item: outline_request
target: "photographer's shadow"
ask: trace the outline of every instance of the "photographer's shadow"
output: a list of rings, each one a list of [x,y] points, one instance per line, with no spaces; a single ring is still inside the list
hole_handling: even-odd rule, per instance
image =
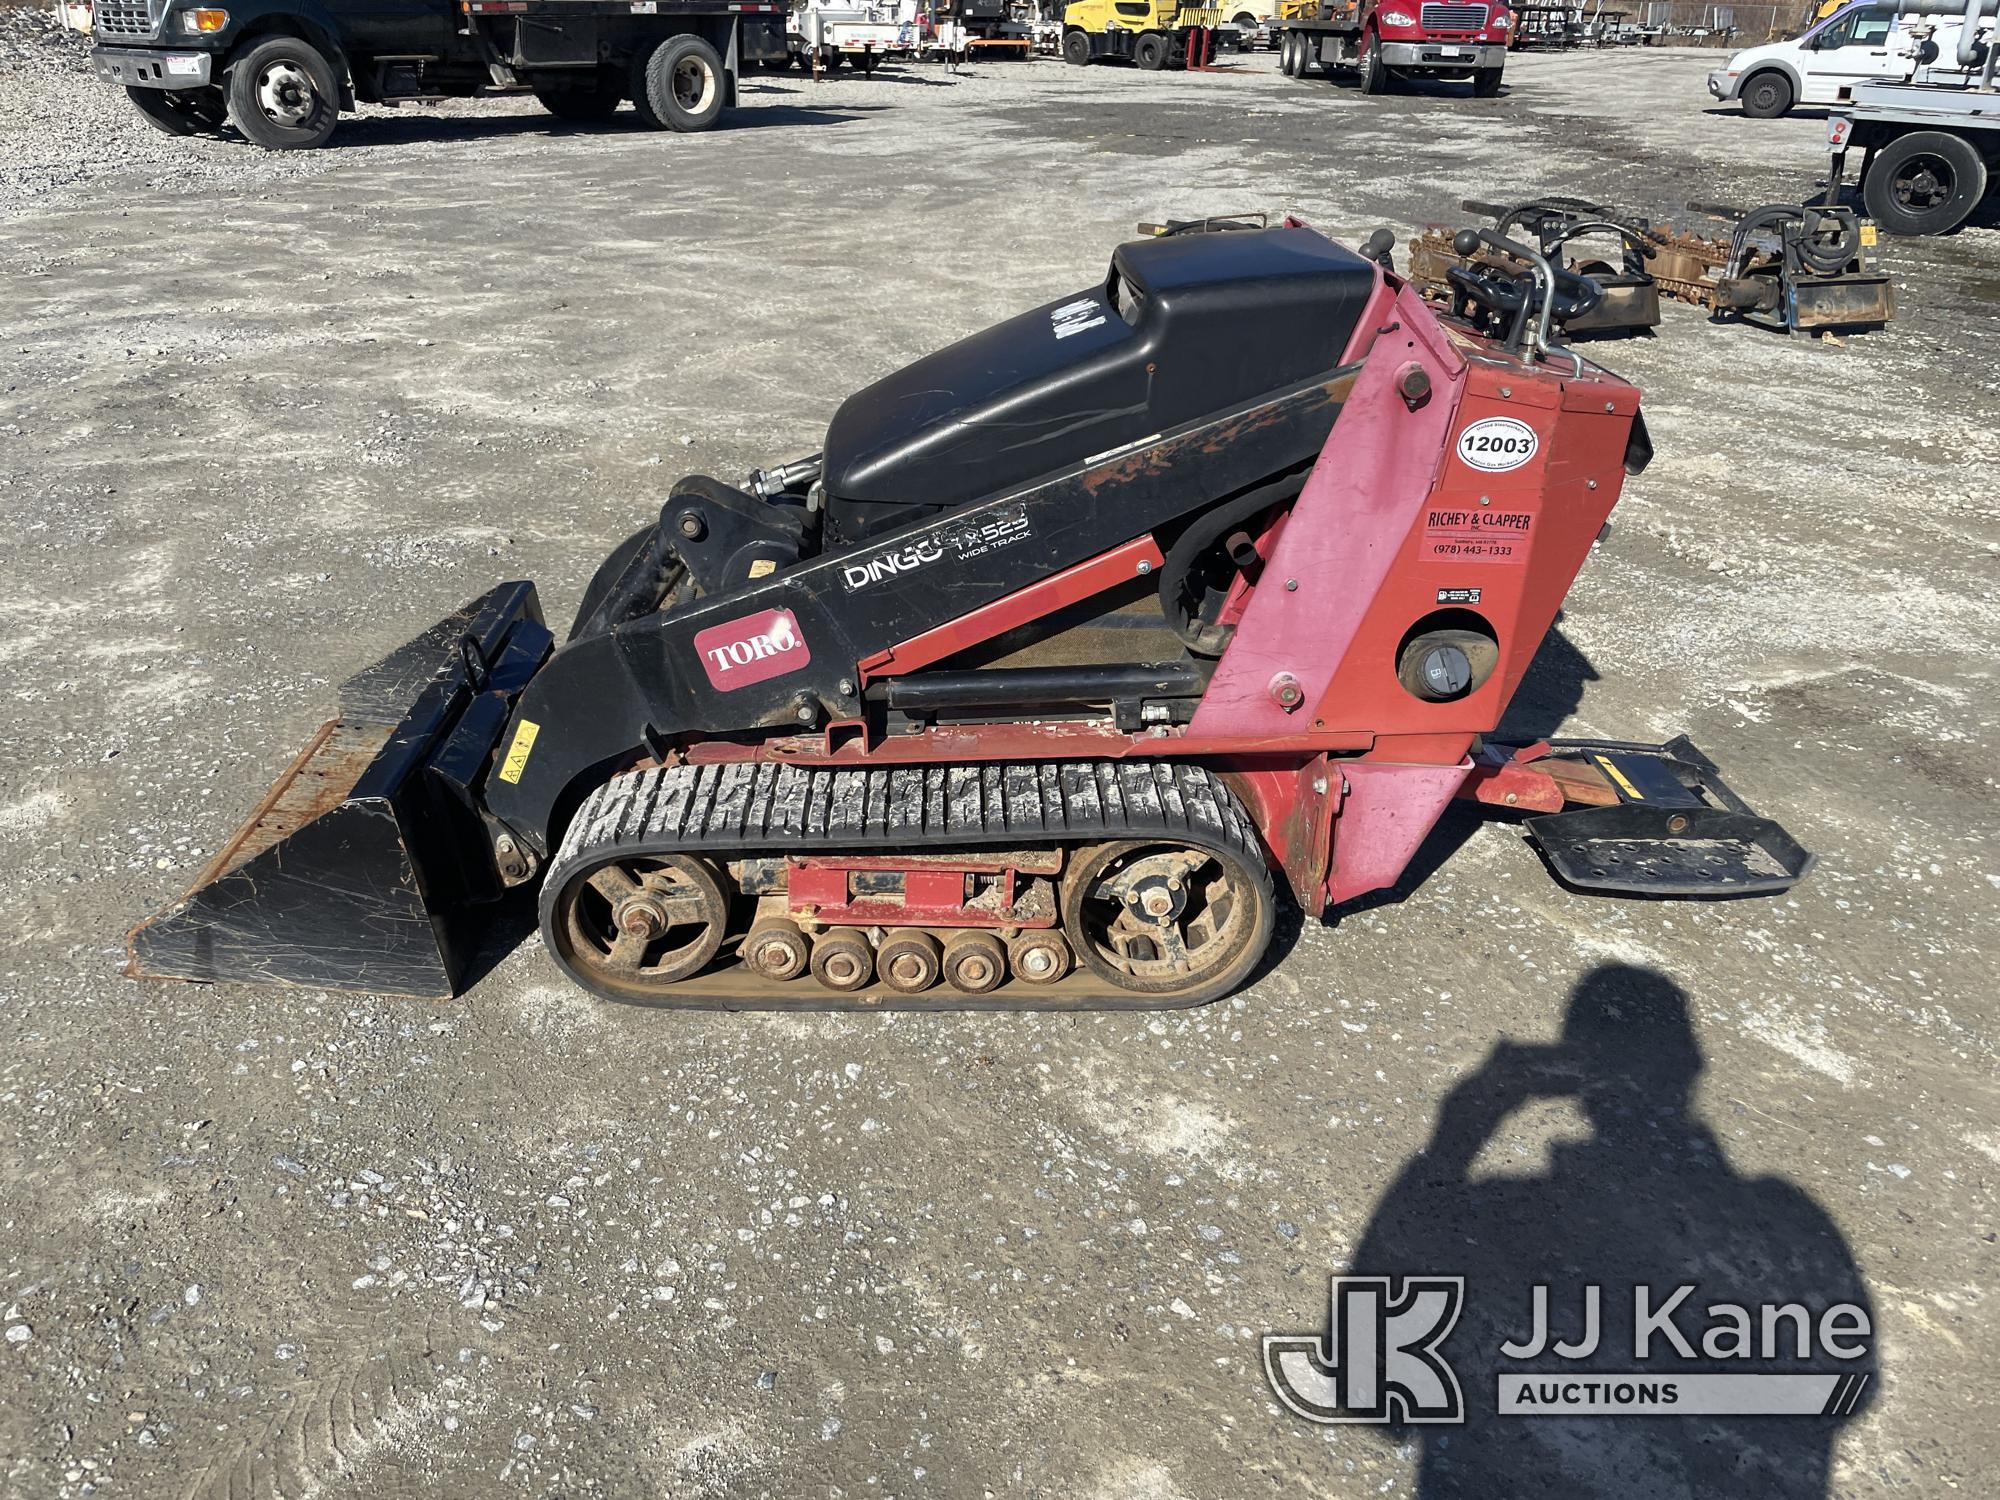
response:
[[[1861,1359],[1797,1358],[1794,1321],[1781,1320],[1780,1358],[1732,1358],[1733,1339],[1704,1350],[1710,1304],[1735,1303],[1751,1311],[1754,1342],[1762,1337],[1761,1304],[1803,1303],[1815,1315],[1834,1302],[1870,1307],[1854,1257],[1832,1220],[1801,1188],[1780,1178],[1742,1176],[1692,1106],[1703,1060],[1683,990],[1653,969],[1610,964],[1585,975],[1571,997],[1560,1041],[1553,1046],[1500,1043],[1479,1070],[1444,1098],[1429,1146],[1407,1165],[1380,1202],[1350,1268],[1356,1274],[1465,1276],[1463,1312],[1443,1348],[1464,1395],[1465,1425],[1401,1425],[1398,1436],[1421,1444],[1418,1496],[1497,1500],[1510,1496],[1797,1500],[1825,1497],[1839,1416],[1497,1415],[1496,1378],[1509,1370],[1587,1378],[1588,1372],[1707,1373],[1875,1373],[1874,1336]],[[1527,1105],[1570,1099],[1591,1128],[1587,1138],[1563,1137],[1549,1147],[1546,1166],[1517,1175],[1495,1138],[1505,1120]],[[1601,1287],[1601,1340],[1588,1356],[1509,1359],[1500,1345],[1533,1346],[1532,1288],[1547,1286],[1548,1342],[1582,1338],[1584,1286]],[[1697,1284],[1673,1319],[1695,1349],[1691,1362],[1655,1335],[1649,1360],[1634,1360],[1634,1287],[1647,1286],[1655,1310],[1678,1286]]]

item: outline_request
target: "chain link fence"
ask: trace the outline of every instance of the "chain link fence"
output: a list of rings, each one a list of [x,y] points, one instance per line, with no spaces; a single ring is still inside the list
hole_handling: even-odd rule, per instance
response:
[[[1729,5],[1691,3],[1687,0],[1650,0],[1634,7],[1630,18],[1647,29],[1662,28],[1665,34],[1659,40],[1692,45],[1751,45],[1783,37],[1802,28],[1807,19],[1802,6],[1773,4]]]
[[[1726,48],[1748,46],[1796,34],[1810,24],[1812,14],[1804,3],[1713,4],[1695,0],[1620,0],[1615,4],[1595,3],[1573,7],[1529,0],[1520,7],[1516,22],[1529,46],[1554,47],[1631,44],[1698,46]]]

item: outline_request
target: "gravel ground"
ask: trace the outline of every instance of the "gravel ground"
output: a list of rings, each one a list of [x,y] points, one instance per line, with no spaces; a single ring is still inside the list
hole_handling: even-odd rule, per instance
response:
[[[1521,57],[1495,101],[1430,87],[1383,99],[1280,78],[1266,55],[1206,77],[1033,65],[750,82],[737,128],[693,138],[563,127],[516,103],[368,114],[304,157],[154,135],[32,16],[0,17],[0,523],[10,588],[0,604],[0,906],[0,1491],[27,1496],[972,1494],[1187,1498],[1255,1493],[1884,1496],[1988,1492],[1995,1476],[1996,889],[1994,424],[2000,236],[1889,244],[1904,316],[1845,347],[1717,327],[1674,307],[1660,336],[1603,354],[1644,387],[1659,460],[1629,491],[1513,716],[1521,730],[1694,737],[1823,859],[1789,898],[1701,907],[1595,901],[1564,892],[1506,827],[1449,822],[1398,896],[1301,932],[1280,966],[1243,996],[1186,1015],[659,1017],[589,1003],[529,943],[451,1005],[243,987],[138,987],[118,977],[122,931],[181,887],[317,723],[338,680],[501,577],[539,577],[552,619],[676,477],[808,452],[842,394],[946,340],[1092,279],[1136,218],[1248,208],[1293,209],[1347,239],[1452,215],[1458,198],[1577,192],[1664,216],[1688,199],[1796,200],[1819,171],[1819,120],[1756,123],[1707,107],[1704,52]],[[1453,1435],[1310,1427],[1279,1411],[1259,1369],[1258,1335],[1322,1326],[1326,1281],[1365,1242],[1518,1294],[1532,1265],[1613,1281],[1642,1249],[1678,1278],[1791,1256],[1809,1301],[1861,1284],[1881,1327],[1878,1389],[1852,1424],[1528,1423]],[[1507,1078],[1496,1038],[1564,1043],[1625,1093],[1507,1093],[1475,1129],[1445,1103]],[[1608,962],[1630,1023],[1609,1042],[1565,1014]]]

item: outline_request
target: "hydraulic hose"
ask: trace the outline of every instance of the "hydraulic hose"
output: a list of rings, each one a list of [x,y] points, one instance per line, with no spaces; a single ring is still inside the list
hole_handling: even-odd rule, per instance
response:
[[[1304,484],[1305,472],[1294,470],[1256,485],[1198,517],[1168,551],[1161,568],[1158,593],[1165,622],[1190,650],[1204,656],[1219,656],[1227,643],[1232,628],[1198,619],[1199,600],[1192,600],[1187,585],[1194,568],[1204,553],[1227,535],[1230,530],[1297,496]]]
[[[1798,254],[1808,268],[1820,274],[1831,275],[1843,272],[1858,250],[1858,229],[1853,221],[1831,215],[1815,216],[1818,222],[1832,222],[1840,225],[1841,237],[1830,247],[1816,246],[1809,231],[1798,238]],[[1741,276],[1751,234],[1767,230],[1781,232],[1786,224],[1800,220],[1808,231],[1815,225],[1805,220],[1809,210],[1790,204],[1769,204],[1750,211],[1738,222],[1732,261],[1734,274]]]

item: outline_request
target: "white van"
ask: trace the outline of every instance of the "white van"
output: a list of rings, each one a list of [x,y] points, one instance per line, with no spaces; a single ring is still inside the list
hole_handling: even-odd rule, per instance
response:
[[[1814,25],[1799,37],[1743,50],[1731,56],[1725,69],[1708,74],[1708,91],[1720,101],[1740,100],[1745,115],[1755,118],[1777,118],[1796,105],[1835,105],[1846,101],[1856,83],[1875,81],[1963,81],[1966,73],[1954,62],[1964,8],[1933,14],[1897,16],[1890,8],[1859,0]]]

